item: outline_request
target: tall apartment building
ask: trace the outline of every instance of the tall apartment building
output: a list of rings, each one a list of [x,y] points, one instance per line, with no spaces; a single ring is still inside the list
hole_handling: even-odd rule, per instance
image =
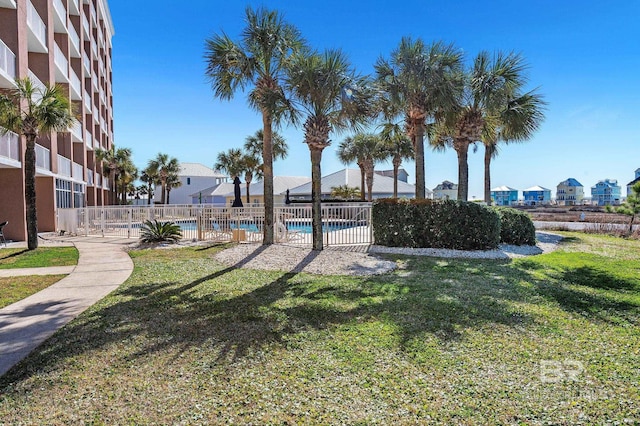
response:
[[[12,88],[16,78],[30,77],[37,85],[60,84],[73,104],[77,119],[67,132],[54,133],[38,138],[36,148],[36,179],[38,226],[39,232],[55,230],[56,212],[58,208],[111,204],[113,196],[110,182],[101,175],[101,169],[95,158],[95,148],[109,149],[113,145],[112,48],[111,41],[114,31],[107,0],[0,0],[0,88]],[[26,146],[25,140],[12,132],[0,137],[0,223],[8,219],[9,225],[4,229],[6,237],[15,240],[26,240],[23,158]]]

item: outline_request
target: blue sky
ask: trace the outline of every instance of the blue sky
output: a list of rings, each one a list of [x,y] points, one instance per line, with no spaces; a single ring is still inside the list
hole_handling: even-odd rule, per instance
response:
[[[115,145],[132,148],[135,163],[141,168],[160,151],[186,162],[199,162],[211,167],[220,151],[242,146],[245,138],[261,127],[260,114],[248,108],[245,95],[239,92],[231,102],[216,100],[204,75],[204,39],[222,31],[237,40],[244,25],[244,10],[247,5],[281,10],[289,22],[297,26],[310,45],[317,49],[342,48],[359,72],[369,74],[379,56],[388,57],[403,36],[420,37],[426,42],[441,40],[457,44],[469,62],[480,50],[521,52],[529,64],[530,88],[538,87],[549,104],[542,128],[526,143],[504,146],[492,165],[492,187],[506,185],[521,190],[537,184],[554,190],[560,181],[573,176],[587,188],[604,178],[616,179],[623,185],[632,180],[640,162],[640,2],[573,1],[411,1],[397,2],[373,1],[273,1],[255,2],[196,0],[181,2],[162,0],[108,0],[116,32],[113,42],[113,76]],[[276,175],[311,176],[309,152],[300,129],[284,127],[281,131],[289,144],[289,157],[273,164]],[[427,149],[426,160],[427,187],[432,188],[446,179],[457,183],[457,162],[454,150],[438,154]],[[470,198],[483,198],[483,148],[469,154]],[[328,174],[344,167],[336,158],[335,148],[347,134],[332,135],[333,145],[323,152],[322,174]],[[412,180],[416,174],[413,163],[404,164]]]

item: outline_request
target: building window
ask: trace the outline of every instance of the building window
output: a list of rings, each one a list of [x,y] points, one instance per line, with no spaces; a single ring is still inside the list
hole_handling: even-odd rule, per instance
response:
[[[74,207],[76,208],[85,207],[85,185],[80,183],[74,183],[73,186],[73,193]]]
[[[187,177],[187,185],[190,185],[191,181],[191,178],[189,177]]]
[[[72,198],[71,183],[72,182],[60,179],[56,179],[56,206],[59,208],[72,208]]]

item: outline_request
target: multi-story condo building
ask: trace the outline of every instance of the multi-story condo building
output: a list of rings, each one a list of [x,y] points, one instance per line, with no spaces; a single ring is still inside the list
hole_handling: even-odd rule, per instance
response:
[[[112,184],[102,176],[102,170],[96,159],[95,152],[96,148],[109,149],[113,143],[112,50],[111,41],[114,31],[107,0],[0,0],[0,88],[13,88],[15,79],[28,77],[38,86],[60,84],[73,104],[76,120],[69,130],[39,137],[36,147],[36,180],[38,223],[39,231],[54,231],[57,208],[62,208],[109,204],[113,201]],[[0,222],[8,220],[9,224],[5,229],[5,237],[15,240],[26,240],[23,160],[26,142],[16,134],[9,133],[0,138]]]
[[[592,202],[600,206],[611,205],[618,205],[621,201],[621,189],[616,180],[612,179],[603,179],[605,180],[598,181],[595,186],[591,187],[591,192]]]
[[[556,194],[556,201],[558,205],[578,205],[582,204],[584,197],[584,188],[582,184],[572,177],[566,180],[561,182],[557,185]]]

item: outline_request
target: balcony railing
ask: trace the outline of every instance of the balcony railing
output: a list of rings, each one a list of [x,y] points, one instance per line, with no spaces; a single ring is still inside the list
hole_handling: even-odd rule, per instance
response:
[[[84,32],[85,38],[87,40],[91,39],[90,38],[90,27],[89,22],[85,15],[83,15],[82,18],[82,24]]]
[[[71,52],[74,53],[70,56],[78,58],[80,57],[80,39],[75,29],[71,23],[68,27],[68,30],[69,38],[71,42],[71,48],[72,46]]]
[[[79,0],[70,0],[68,1],[69,7],[69,13],[72,15],[80,15],[80,11]]]
[[[75,92],[74,95],[76,96],[71,96],[73,100],[80,100],[82,99],[81,95],[82,91],[81,86],[81,82],[79,78],[73,70],[70,70],[69,74],[70,84],[72,88]]]
[[[93,4],[93,2],[89,2],[91,18],[95,26],[97,23],[97,15],[96,10]]]
[[[84,166],[80,164],[73,162],[72,165],[72,177],[77,180],[84,180],[83,172],[84,170]]]
[[[87,148],[92,149],[93,149],[93,139],[92,134],[87,131],[85,141]]]
[[[35,8],[30,0],[27,0],[27,23],[29,27],[33,32],[36,37],[41,44],[46,47],[46,26]]]
[[[86,77],[91,75],[91,62],[87,54],[83,52],[83,64]]]
[[[65,157],[58,154],[57,158],[58,162],[58,174],[63,176],[70,177],[71,177],[71,160]]]
[[[97,187],[101,187],[102,185],[102,177],[99,173],[95,173],[95,186]]]
[[[83,140],[82,135],[82,127],[81,123],[77,120],[74,119],[72,124],[70,128],[70,132],[76,141],[80,142]]]
[[[67,59],[60,48],[57,44],[58,43],[54,43],[54,62],[61,72],[66,76],[68,76],[68,61]]]
[[[11,80],[15,79],[16,73],[15,74],[16,56],[1,39],[0,41],[0,70],[6,74]]]
[[[95,123],[98,124],[99,124],[100,120],[100,116],[98,108],[94,105],[93,108],[93,118]]]
[[[11,159],[16,161],[20,161],[20,151],[19,138],[17,134],[13,132],[9,132],[2,134],[4,129],[0,129],[0,156]]]
[[[35,145],[36,163],[36,167],[49,171],[51,171],[51,165],[50,150],[38,144]]]
[[[54,0],[53,3],[54,9],[61,23],[63,23],[63,24],[66,29],[67,16],[65,7],[62,2],[62,0]]]
[[[91,108],[91,96],[85,91],[84,90],[83,97],[83,101],[85,109],[87,113],[91,113],[92,109]]]

